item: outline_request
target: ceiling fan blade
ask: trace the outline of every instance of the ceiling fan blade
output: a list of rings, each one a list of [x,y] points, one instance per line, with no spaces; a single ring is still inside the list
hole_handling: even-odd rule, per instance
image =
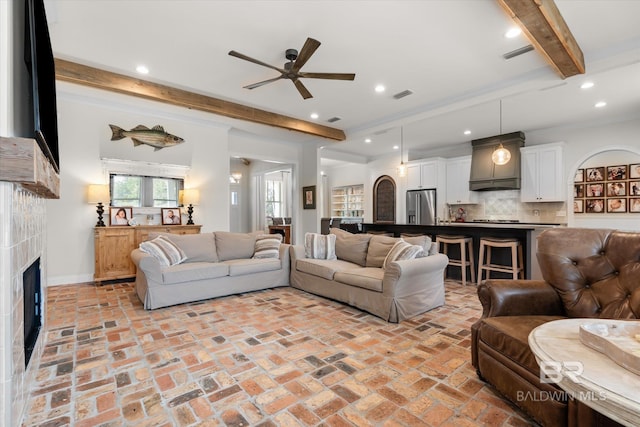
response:
[[[321,44],[320,42],[316,40],[308,37],[291,69],[292,73],[297,73],[302,67],[309,59]]]
[[[254,63],[260,65],[273,69],[283,74],[286,72],[282,69],[263,62],[245,55],[238,52],[232,50],[228,54],[235,57]]]
[[[347,73],[325,73],[303,72],[299,72],[299,77],[310,78],[324,79],[341,80],[355,80],[355,74]]]
[[[297,80],[293,80],[293,82],[299,92],[304,99],[312,98],[313,97],[311,94],[303,84],[300,80],[296,79]]]
[[[284,77],[280,76],[278,77],[266,80],[252,84],[243,87],[243,88],[248,89],[254,89],[269,83],[274,82],[283,78]]]

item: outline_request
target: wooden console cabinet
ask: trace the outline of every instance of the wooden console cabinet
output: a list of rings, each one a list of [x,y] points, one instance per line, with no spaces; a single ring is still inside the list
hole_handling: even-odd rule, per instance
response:
[[[130,257],[132,250],[138,247],[140,243],[148,239],[149,234],[155,232],[177,234],[200,234],[201,225],[187,225],[159,226],[140,226],[130,227],[126,226],[102,227],[94,227],[95,263],[94,281],[99,282],[119,279],[134,278],[136,274],[136,269]]]

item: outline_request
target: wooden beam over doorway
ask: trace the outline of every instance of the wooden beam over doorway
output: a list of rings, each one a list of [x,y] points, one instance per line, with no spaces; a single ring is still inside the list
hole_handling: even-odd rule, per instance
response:
[[[521,28],[537,51],[541,53],[554,69],[564,78],[586,73],[583,53],[559,11],[553,0],[497,0],[502,7]]]
[[[57,58],[55,59],[56,79],[82,85],[146,99],[189,108],[236,119],[272,126],[304,133],[343,142],[347,138],[342,130],[251,107],[172,87],[88,66]]]

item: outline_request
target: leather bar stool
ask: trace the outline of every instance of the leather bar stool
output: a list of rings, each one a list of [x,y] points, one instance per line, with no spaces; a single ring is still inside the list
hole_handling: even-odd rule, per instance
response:
[[[440,244],[443,244],[442,253],[448,256],[448,251],[449,245],[459,245],[460,249],[460,259],[452,259],[450,256],[448,266],[456,266],[461,268],[461,273],[462,285],[466,287],[466,271],[468,267],[471,275],[471,283],[475,283],[475,270],[472,237],[462,236],[439,235],[435,237],[438,248],[440,251]],[[445,279],[446,277],[446,269],[445,271]]]
[[[484,237],[480,239],[478,270],[478,286],[483,278],[483,272],[486,272],[486,279],[490,279],[490,272],[495,271],[513,274],[513,279],[524,278],[524,270],[522,245],[518,239]],[[511,252],[511,265],[496,264],[492,262],[492,248],[510,248]]]

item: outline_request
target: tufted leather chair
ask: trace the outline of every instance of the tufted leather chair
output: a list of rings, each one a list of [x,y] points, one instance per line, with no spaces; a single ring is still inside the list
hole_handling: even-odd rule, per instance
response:
[[[565,395],[553,384],[539,383],[539,367],[528,345],[528,335],[536,327],[546,322],[566,318],[605,318],[640,319],[640,233],[623,232],[606,229],[555,228],[540,233],[537,242],[537,256],[544,280],[487,280],[478,287],[478,295],[483,308],[482,318],[472,326],[472,362],[480,377],[494,386],[498,391],[544,426],[619,426],[615,422],[573,399],[541,399],[542,396],[561,397]]]

